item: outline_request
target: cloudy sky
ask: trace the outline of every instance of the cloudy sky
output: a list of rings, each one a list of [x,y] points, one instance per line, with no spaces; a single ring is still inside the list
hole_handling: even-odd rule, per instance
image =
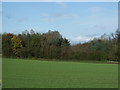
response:
[[[0,1],[0,32],[2,32],[2,3]]]
[[[75,43],[87,41],[93,38],[93,37],[97,37],[105,33],[108,34],[115,32],[118,26],[118,3],[116,2],[3,2],[2,5],[2,18],[3,22],[2,23],[3,27],[2,32],[20,33],[25,30],[29,30],[33,29],[34,31],[39,32],[41,33],[46,32],[49,30],[56,30],[60,32],[64,37],[68,38],[71,42],[71,43]],[[1,9],[0,12],[1,14]]]

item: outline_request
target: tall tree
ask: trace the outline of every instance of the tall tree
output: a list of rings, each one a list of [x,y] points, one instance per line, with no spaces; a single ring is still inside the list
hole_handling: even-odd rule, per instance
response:
[[[116,53],[119,61],[120,59],[120,30],[119,28],[116,32],[117,44],[117,53]]]
[[[6,33],[2,35],[2,53],[3,57],[11,57],[15,55],[13,55],[12,46],[13,48],[12,44],[11,39],[13,36],[13,34],[9,33],[8,34]]]
[[[14,53],[18,58],[20,51],[20,50],[22,47],[22,43],[20,42],[22,42],[20,38],[19,39],[16,35],[12,35],[14,36],[11,38],[12,45],[13,45],[12,49]]]

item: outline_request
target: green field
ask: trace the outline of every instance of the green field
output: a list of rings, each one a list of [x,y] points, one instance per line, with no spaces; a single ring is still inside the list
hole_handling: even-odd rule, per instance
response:
[[[31,60],[13,59],[3,59],[3,79],[2,84],[3,82],[3,88],[117,88],[118,86],[118,65],[116,64],[102,64],[88,63],[72,62],[68,62],[50,61],[43,61]]]
[[[2,59],[0,54],[0,90],[1,90],[2,86]]]

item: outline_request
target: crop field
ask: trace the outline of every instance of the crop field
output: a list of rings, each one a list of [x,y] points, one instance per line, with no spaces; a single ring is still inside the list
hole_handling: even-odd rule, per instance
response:
[[[0,90],[2,87],[2,59],[0,55]]]
[[[50,61],[46,61],[40,60],[42,61],[35,60],[31,60],[25,59],[27,60],[17,59],[9,59],[5,58],[2,60],[3,66],[3,71],[2,75],[3,77],[2,82],[3,88],[117,88],[118,86],[118,64],[107,64],[89,63],[74,62],[70,62]]]

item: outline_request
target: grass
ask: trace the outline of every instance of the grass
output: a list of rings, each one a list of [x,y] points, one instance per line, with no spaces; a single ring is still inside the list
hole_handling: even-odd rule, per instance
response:
[[[2,58],[0,56],[0,90],[1,90],[2,86]]]
[[[42,61],[32,60],[14,59],[10,59],[4,58],[3,61],[3,84],[3,88],[117,88],[118,86],[118,65],[116,64],[102,64],[88,63],[72,62],[68,62],[50,61]]]

